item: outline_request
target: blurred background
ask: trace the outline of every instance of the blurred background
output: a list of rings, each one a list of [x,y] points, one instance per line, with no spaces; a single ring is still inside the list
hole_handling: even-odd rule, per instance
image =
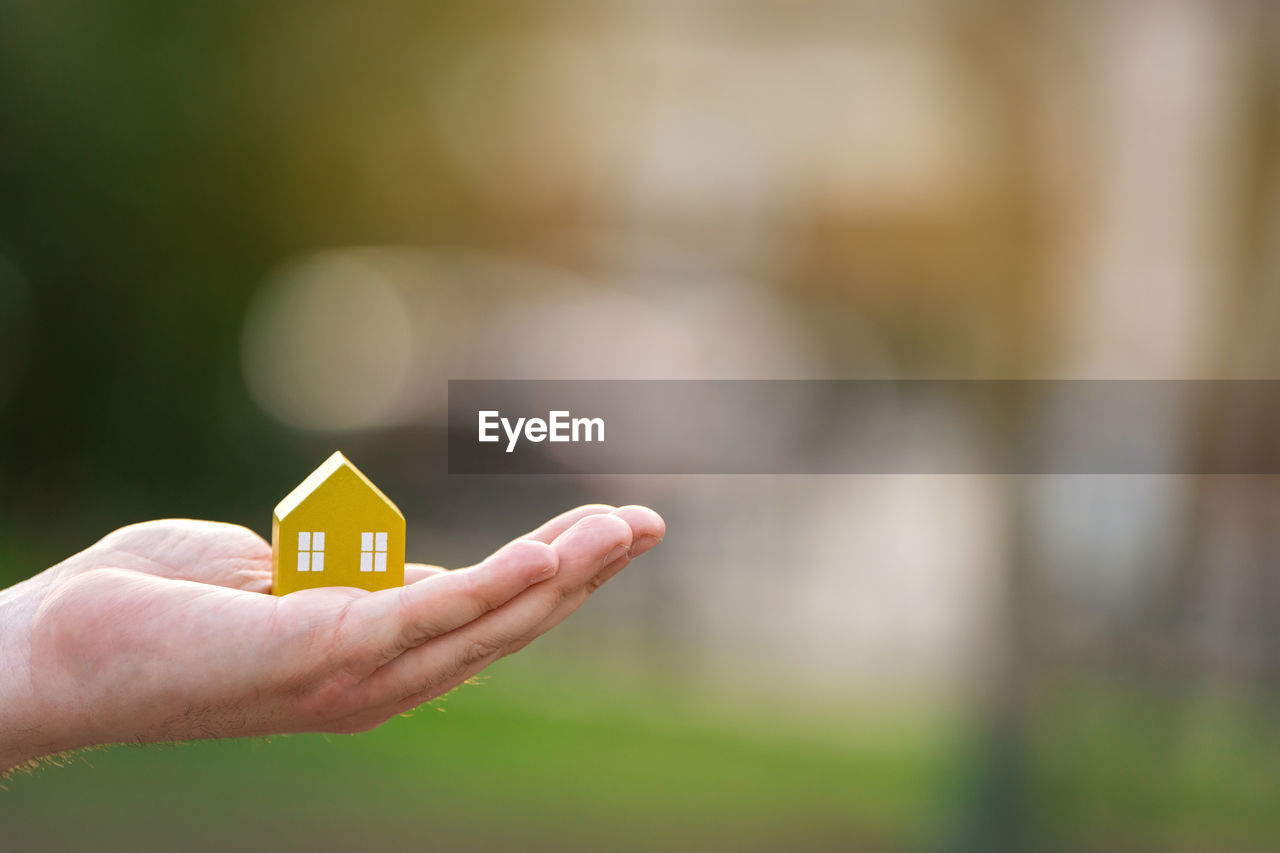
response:
[[[268,535],[273,504],[339,447],[406,512],[410,559],[462,566],[554,513],[583,501],[652,504],[669,522],[666,544],[606,587],[573,620],[448,698],[371,733],[95,751],[8,783],[0,796],[0,844],[9,849],[311,849],[1274,850],[1280,841],[1280,481],[1263,476],[451,477],[444,470],[448,378],[1280,378],[1280,8],[1255,0],[910,0],[896,3],[697,0],[496,2],[0,2],[0,582],[18,582],[129,522],[172,515],[232,520]],[[1208,413],[1173,406],[1154,442],[1176,467]],[[1227,435],[1244,446],[1275,436]]]

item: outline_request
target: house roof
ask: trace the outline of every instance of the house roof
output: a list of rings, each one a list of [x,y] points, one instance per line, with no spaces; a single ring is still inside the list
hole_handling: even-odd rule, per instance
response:
[[[309,475],[282,500],[275,508],[275,517],[282,521],[318,488],[341,470],[348,470],[399,515],[401,513],[392,501],[340,452],[336,451]]]

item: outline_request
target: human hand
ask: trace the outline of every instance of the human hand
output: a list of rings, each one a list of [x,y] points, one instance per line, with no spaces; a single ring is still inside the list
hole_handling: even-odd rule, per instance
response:
[[[305,731],[358,732],[449,691],[500,657],[515,652],[572,613],[596,588],[662,539],[666,525],[647,508],[588,505],[567,512],[502,547],[477,566],[454,571],[407,563],[405,587],[371,592],[343,587],[309,589],[271,597],[271,548],[262,538],[242,526],[194,520],[152,521],[121,528],[58,565],[0,593],[0,772],[39,756],[95,744],[246,736]]]

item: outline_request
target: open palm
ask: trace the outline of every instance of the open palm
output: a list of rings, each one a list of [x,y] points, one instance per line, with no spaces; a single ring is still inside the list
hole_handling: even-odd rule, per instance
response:
[[[123,528],[55,567],[1,594],[0,612],[11,637],[26,638],[25,654],[7,655],[8,667],[27,690],[6,704],[10,730],[22,733],[24,748],[9,748],[9,762],[94,743],[224,737],[299,731],[351,732],[367,729],[451,689],[497,659],[518,650],[571,613],[598,586],[660,540],[665,530],[661,517],[647,508],[592,505],[569,511],[504,546],[477,566],[455,571],[409,564],[404,587],[374,592],[342,587],[302,590],[283,597],[270,596],[271,548],[257,534],[235,525],[189,520],[152,521]]]

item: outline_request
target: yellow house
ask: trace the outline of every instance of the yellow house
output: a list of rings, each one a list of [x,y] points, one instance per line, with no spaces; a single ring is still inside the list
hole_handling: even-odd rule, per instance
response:
[[[396,506],[339,452],[335,452],[275,507],[272,532],[273,581],[271,590],[275,596],[313,587],[344,586],[373,590],[404,586],[405,519]]]

